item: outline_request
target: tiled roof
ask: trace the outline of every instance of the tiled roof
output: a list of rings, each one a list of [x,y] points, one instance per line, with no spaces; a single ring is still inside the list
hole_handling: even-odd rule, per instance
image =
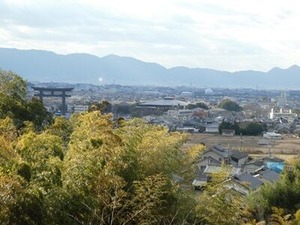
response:
[[[232,150],[231,153],[230,157],[234,159],[238,159],[237,160],[247,157],[249,155],[246,153],[235,150]]]
[[[254,190],[263,184],[263,182],[257,178],[247,173],[242,173],[240,174],[235,176],[235,179],[243,183],[247,183],[248,184],[250,189],[253,190]]]
[[[280,175],[276,172],[269,169],[267,170],[266,170],[261,173],[260,173],[262,177],[263,178],[269,181],[273,182],[277,180],[278,180]]]

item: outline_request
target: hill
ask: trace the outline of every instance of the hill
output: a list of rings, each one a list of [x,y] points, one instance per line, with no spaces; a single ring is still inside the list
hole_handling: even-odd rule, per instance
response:
[[[231,72],[202,68],[175,67],[168,69],[158,64],[154,63],[144,62],[134,58],[114,55],[109,55],[101,58],[90,54],[78,54],[60,55],[52,52],[40,50],[23,50],[4,48],[0,48],[0,68],[13,71],[20,75],[29,81],[54,82],[82,83],[101,84],[99,83],[109,84],[113,83],[125,85],[143,85],[178,86],[184,85],[189,86],[209,87],[248,88],[256,88],[299,89],[300,77],[300,67],[296,65],[286,69],[274,68],[267,72],[255,71],[251,70],[247,71],[243,71]]]

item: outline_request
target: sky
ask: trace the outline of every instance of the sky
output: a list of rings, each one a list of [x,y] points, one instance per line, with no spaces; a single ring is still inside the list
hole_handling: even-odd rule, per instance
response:
[[[60,54],[87,53],[102,57],[110,54],[133,57],[146,62],[154,62],[168,68],[179,66],[206,68],[229,71],[252,70],[267,71],[274,67],[287,68],[295,64],[300,65],[300,1],[296,0],[156,0],[147,1],[139,0],[19,0],[0,0],[0,47],[10,48],[47,50]]]

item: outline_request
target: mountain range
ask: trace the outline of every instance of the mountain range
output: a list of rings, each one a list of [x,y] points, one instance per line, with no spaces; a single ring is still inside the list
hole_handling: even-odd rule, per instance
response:
[[[177,86],[209,87],[238,88],[293,89],[300,89],[300,67],[296,65],[283,69],[276,67],[267,72],[255,71],[252,70],[232,72],[222,71],[204,68],[195,68],[181,67],[166,68],[156,63],[144,62],[131,57],[125,57],[114,55],[108,55],[102,58],[93,55],[80,53],[65,55],[60,55],[52,52],[41,50],[22,50],[7,48],[0,48],[0,68],[4,70],[9,70],[15,72],[28,81],[33,82],[59,82],[74,83],[105,84],[138,85]]]

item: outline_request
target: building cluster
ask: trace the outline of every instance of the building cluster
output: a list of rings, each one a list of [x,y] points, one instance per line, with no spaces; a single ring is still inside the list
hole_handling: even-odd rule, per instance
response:
[[[258,90],[250,89],[219,89],[188,87],[153,87],[110,85],[105,85],[101,86],[84,84],[75,84],[69,97],[64,101],[67,106],[66,113],[79,113],[87,111],[90,104],[94,102],[108,101],[111,105],[111,112],[117,117],[122,117],[127,118],[139,116],[144,118],[150,123],[161,124],[172,130],[194,132],[219,133],[219,126],[223,121],[233,123],[249,122],[252,121],[265,124],[267,131],[279,133],[291,133],[296,135],[300,135],[300,123],[298,117],[297,111],[300,107],[299,99],[300,97],[300,92],[294,91]],[[49,99],[46,95],[43,99],[45,105],[51,112],[56,113],[62,111],[62,102],[60,98],[53,96]],[[233,100],[243,108],[241,112],[228,111],[217,106],[225,98]],[[35,84],[41,86],[53,86],[58,89],[67,84],[51,84]],[[202,103],[210,108],[190,107],[198,103]],[[224,131],[224,135],[234,135],[230,130]]]
[[[253,159],[246,153],[236,150],[232,150],[219,145],[215,145],[207,150],[202,154],[200,159],[197,163],[197,171],[196,176],[192,184],[196,190],[204,189],[212,179],[213,175],[221,171],[228,171],[228,177],[222,182],[226,182],[227,186],[245,195],[257,189],[261,186],[268,182],[272,183],[279,179],[279,176],[283,169],[284,165],[284,160],[276,157],[272,157],[271,155],[260,158]]]
[[[265,125],[267,131],[262,135],[266,139],[261,139],[258,144],[267,145],[271,143],[267,140],[281,138],[283,134],[300,135],[300,124],[297,113],[300,108],[300,92],[296,91],[263,90],[245,89],[218,89],[190,87],[151,87],[111,85],[100,86],[84,84],[76,84],[67,99],[57,99],[54,90],[49,93],[55,96],[39,95],[46,107],[53,113],[59,113],[62,109],[61,104],[67,104],[66,113],[85,113],[93,102],[108,101],[111,105],[111,112],[116,117],[130,118],[137,116],[142,117],[150,123],[163,125],[171,131],[219,133],[219,127],[222,122],[234,123],[257,122]],[[203,189],[212,180],[213,174],[221,171],[225,168],[228,172],[228,178],[224,181],[228,187],[244,195],[258,188],[268,182],[275,182],[279,177],[284,165],[284,161],[275,157],[269,156],[255,159],[250,157],[247,153],[227,148],[220,145],[216,145],[209,148],[202,154],[200,159],[197,163],[197,174],[192,184],[196,190]],[[223,99],[231,99],[243,108],[240,112],[230,111],[217,107]],[[232,129],[223,129],[221,134],[225,136],[233,136],[236,132]],[[57,88],[66,84],[50,84]],[[49,86],[49,84],[39,84],[39,86]]]

